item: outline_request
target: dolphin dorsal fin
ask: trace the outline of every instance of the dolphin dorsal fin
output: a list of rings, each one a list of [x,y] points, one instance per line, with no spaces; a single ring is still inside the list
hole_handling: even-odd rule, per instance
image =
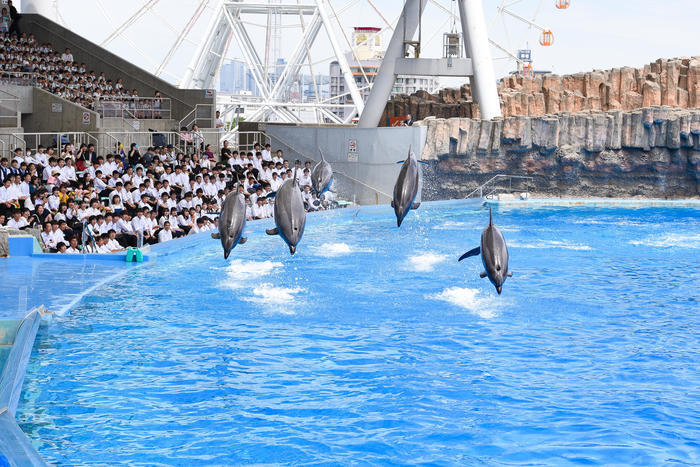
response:
[[[493,226],[492,217],[492,209],[490,206],[490,213],[489,226]]]

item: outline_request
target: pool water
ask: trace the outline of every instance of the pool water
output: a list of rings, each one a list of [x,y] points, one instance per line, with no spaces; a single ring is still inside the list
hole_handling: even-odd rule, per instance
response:
[[[493,214],[509,245],[511,277],[499,297],[487,279],[479,279],[480,257],[457,262],[458,256],[477,245],[489,211],[473,210],[458,202],[426,203],[408,216],[399,230],[389,206],[309,215],[306,232],[296,255],[291,257],[281,239],[263,234],[270,222],[248,223],[249,243],[236,248],[225,262],[219,242],[204,237],[192,247],[133,270],[94,291],[69,313],[41,330],[28,372],[18,419],[45,459],[56,464],[125,463],[189,465],[263,463],[479,464],[692,465],[700,464],[700,270],[700,210],[691,208],[499,208]]]

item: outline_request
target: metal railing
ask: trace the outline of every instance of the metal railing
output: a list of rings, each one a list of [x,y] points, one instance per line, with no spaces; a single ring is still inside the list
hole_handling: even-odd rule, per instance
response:
[[[263,149],[266,143],[271,143],[271,138],[261,131],[253,131],[245,132],[237,131],[232,134],[232,137],[226,139],[230,142],[230,148],[233,150],[248,152],[253,150],[255,143],[259,143]]]
[[[172,104],[170,98],[154,97],[121,97],[119,98],[110,98],[100,99],[95,102],[95,111],[105,118],[146,119],[171,119],[172,114],[171,112]]]
[[[194,108],[179,122],[179,128],[185,127],[190,130],[195,123],[201,128],[211,128],[215,127],[215,120],[214,116],[215,104],[196,104]]]
[[[103,139],[103,148],[108,151],[117,152],[119,142],[124,146],[126,152],[134,142],[142,148],[140,152],[144,152],[146,148],[153,146],[164,146],[171,145],[179,151],[184,152],[185,145],[179,132],[167,131],[158,132],[140,131],[109,131],[100,135]]]
[[[10,84],[24,86],[37,86],[38,81],[37,78],[37,74],[30,72],[16,72],[2,71],[0,74],[0,84]]]
[[[7,128],[16,128],[21,126],[21,115],[19,107],[20,99],[12,94],[5,91],[0,91],[0,127]]]
[[[529,193],[529,188],[528,183],[534,181],[533,177],[502,174],[500,174],[493,177],[483,184],[468,194],[464,199],[477,198],[487,198],[501,192],[511,193],[514,191],[524,191]],[[521,181],[525,181],[525,187],[519,187],[513,188],[513,180],[517,180],[516,184]],[[507,186],[505,186],[505,182],[507,182]]]
[[[55,147],[59,155],[62,147],[66,144],[71,144],[77,148],[83,144],[89,145],[94,144],[95,150],[99,152],[99,140],[94,136],[85,132],[36,132],[32,133],[12,133],[12,149],[19,147],[25,152],[29,149],[36,153],[39,145],[46,147]]]

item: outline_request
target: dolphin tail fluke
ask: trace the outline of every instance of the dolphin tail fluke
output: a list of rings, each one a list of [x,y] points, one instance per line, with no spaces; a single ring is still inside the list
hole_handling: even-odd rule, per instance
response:
[[[487,273],[484,271],[482,271],[479,276],[483,279],[483,278],[487,277]]]
[[[411,207],[412,210],[416,210],[420,207],[421,203],[419,202],[414,202]]]
[[[241,244],[245,244],[247,242],[248,238],[246,237],[241,237],[238,243]]]
[[[279,233],[279,229],[276,227],[272,229],[266,229],[265,231],[267,235],[278,235]]]
[[[480,247],[475,247],[477,248],[472,249],[462,255],[458,260],[458,261],[462,261],[464,259],[473,256],[479,255],[480,253]]]

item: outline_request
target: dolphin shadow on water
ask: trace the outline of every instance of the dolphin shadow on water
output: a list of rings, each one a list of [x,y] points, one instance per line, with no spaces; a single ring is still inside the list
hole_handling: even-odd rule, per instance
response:
[[[274,220],[277,227],[265,230],[268,235],[278,235],[286,242],[289,247],[291,255],[295,254],[296,248],[302,237],[305,228],[306,214],[303,200],[296,176],[296,171],[295,169],[294,177],[283,184],[276,193],[274,205]]]
[[[220,238],[224,253],[224,258],[227,259],[233,249],[236,245],[245,243],[248,239],[242,235],[246,222],[246,207],[237,190],[234,192],[229,193],[223,203],[219,220],[219,233],[212,233],[212,238]]]
[[[501,294],[503,285],[508,277],[512,277],[512,273],[508,268],[509,257],[506,243],[501,231],[493,224],[491,208],[489,224],[483,231],[481,237],[481,245],[463,254],[457,261],[461,261],[466,258],[481,254],[482,261],[485,271],[479,274],[481,278],[488,277],[491,282],[495,287],[499,295]]]

